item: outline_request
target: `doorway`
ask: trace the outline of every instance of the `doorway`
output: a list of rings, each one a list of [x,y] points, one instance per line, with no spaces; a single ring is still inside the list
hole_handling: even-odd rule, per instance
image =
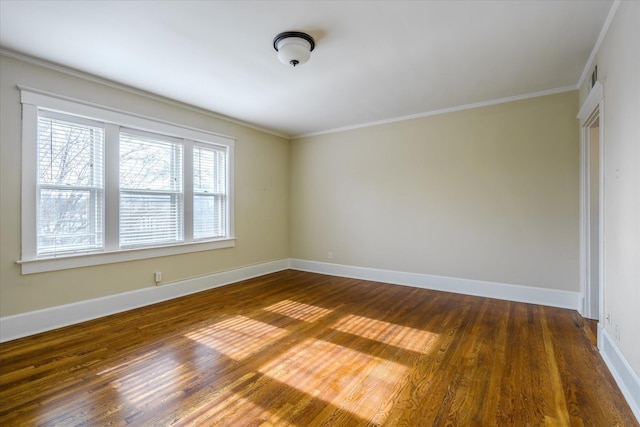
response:
[[[585,223],[586,275],[586,280],[584,292],[585,303],[584,316],[591,319],[600,320],[601,271],[600,258],[601,236],[601,213],[600,160],[601,156],[600,137],[600,122],[599,111],[595,110],[594,114],[586,124],[584,148],[586,152],[585,195]]]
[[[604,145],[604,88],[601,82],[596,81],[591,89],[578,114],[581,128],[581,192],[580,229],[580,250],[581,254],[580,275],[582,302],[580,306],[581,315],[586,318],[597,320],[597,346],[601,344],[600,338],[604,320],[604,297],[605,293],[603,241],[604,231]]]

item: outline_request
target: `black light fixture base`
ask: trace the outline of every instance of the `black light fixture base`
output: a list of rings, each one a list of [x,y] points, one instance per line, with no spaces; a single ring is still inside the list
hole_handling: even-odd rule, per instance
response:
[[[278,43],[282,40],[288,38],[302,38],[310,43],[310,51],[313,51],[315,46],[315,42],[313,38],[309,35],[305,33],[301,32],[293,31],[286,31],[288,32],[283,32],[279,34],[274,38],[273,45],[274,49],[278,52]]]

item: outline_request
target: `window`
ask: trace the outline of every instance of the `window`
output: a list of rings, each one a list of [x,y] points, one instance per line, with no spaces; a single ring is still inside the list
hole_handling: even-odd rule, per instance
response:
[[[218,148],[195,146],[194,151],[193,165],[194,169],[194,239],[217,238],[223,236],[226,228],[226,217],[224,213],[226,209],[226,190],[225,185],[226,169],[225,152]]]
[[[38,138],[37,143],[38,181],[36,197],[38,210],[37,237],[37,255],[102,248],[103,240],[102,214],[104,197],[103,160],[104,130],[100,123],[92,122],[78,118],[42,111],[38,117]]]
[[[181,242],[183,238],[183,225],[182,144],[146,135],[130,130],[120,132],[119,143],[120,217],[120,247],[127,247],[141,245],[150,245]]]
[[[24,274],[235,246],[233,224],[233,139],[203,131],[152,120],[23,88],[22,93],[23,115],[22,258],[19,262]]]

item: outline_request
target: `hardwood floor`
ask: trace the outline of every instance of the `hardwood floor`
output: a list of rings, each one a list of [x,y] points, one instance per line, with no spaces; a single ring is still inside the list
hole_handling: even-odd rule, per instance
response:
[[[84,426],[105,425],[166,426],[170,425],[269,426],[570,426],[638,426],[637,422],[585,331],[585,321],[574,311],[293,271],[285,271],[0,345],[0,426]]]

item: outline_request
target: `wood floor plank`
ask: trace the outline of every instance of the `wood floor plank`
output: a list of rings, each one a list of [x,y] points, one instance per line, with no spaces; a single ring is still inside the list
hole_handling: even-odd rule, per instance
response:
[[[593,344],[593,325],[573,311],[295,271],[285,271],[6,343],[0,344],[0,426],[292,426],[525,426],[529,425],[588,426],[639,426]]]

